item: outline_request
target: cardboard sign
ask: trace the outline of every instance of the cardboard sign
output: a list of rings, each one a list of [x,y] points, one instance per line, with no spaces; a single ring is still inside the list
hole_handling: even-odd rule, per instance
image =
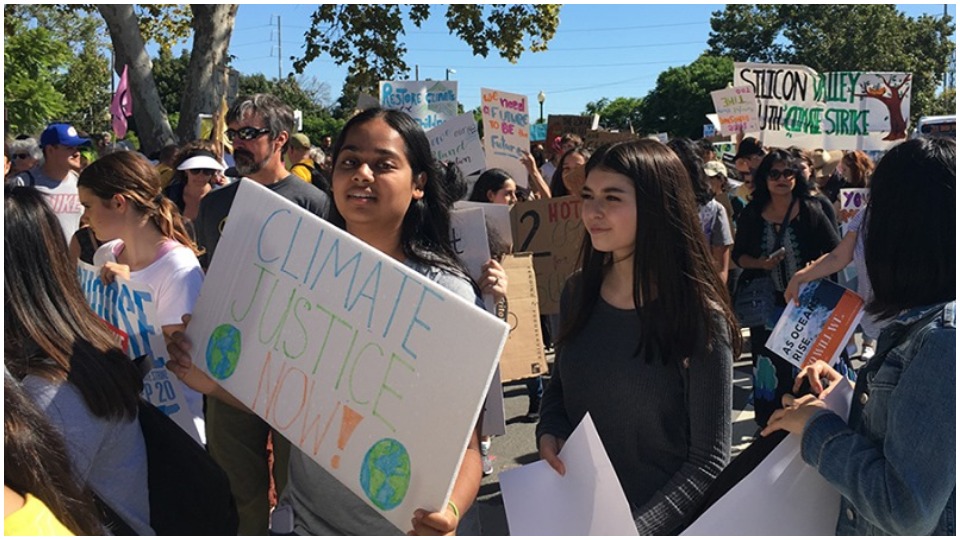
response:
[[[486,169],[483,144],[480,139],[478,127],[472,113],[466,113],[454,117],[427,132],[427,136],[430,143],[431,151],[438,162],[455,162],[467,181],[469,193],[480,174]]]
[[[187,331],[196,365],[402,531],[407,531],[416,508],[436,511],[445,507],[508,332],[507,325],[426,277],[256,183],[242,180]]]
[[[487,168],[499,168],[508,172],[518,185],[528,186],[528,172],[519,160],[529,149],[529,110],[526,96],[483,88],[482,93],[482,115],[484,127],[484,146]]]
[[[721,134],[725,136],[736,136],[739,132],[750,133],[759,131],[759,118],[757,114],[757,102],[752,86],[741,86],[712,91],[711,95],[720,125]]]
[[[507,255],[501,263],[508,276],[507,322],[510,328],[510,333],[500,361],[500,382],[506,382],[528,378],[547,374],[547,365],[540,323],[540,313],[538,303],[536,276],[533,265],[533,256],[529,253]]]
[[[453,81],[380,81],[380,103],[383,108],[400,110],[406,113],[416,120],[425,131],[436,127],[457,115],[458,104],[457,89],[457,82]]]
[[[167,353],[165,341],[157,312],[154,291],[147,285],[133,282],[118,276],[108,285],[103,282],[98,268],[79,260],[78,265],[78,277],[85,296],[93,311],[111,327],[117,335],[118,343],[132,360],[146,354],[151,365],[149,373],[144,377],[142,396],[172,419],[199,444],[204,444],[203,419],[194,419],[183,394],[186,388],[166,367]]]
[[[612,132],[596,130],[588,132],[584,138],[584,146],[595,150],[600,147],[607,144],[629,141],[638,140],[639,138],[636,134],[628,132]]]
[[[500,473],[500,483],[511,536],[637,536],[638,532],[627,499],[590,415],[588,412],[564,445],[558,456],[565,465],[565,476],[560,475],[544,460]]]
[[[511,210],[512,227],[516,252],[532,252],[536,277],[541,315],[559,314],[559,301],[566,279],[575,271],[584,232],[580,217],[581,200],[574,196],[564,197],[517,203]]]
[[[494,255],[506,254],[513,251],[513,239],[511,229],[510,207],[504,204],[484,203],[469,201],[458,201],[454,203],[454,209],[471,208],[479,208],[483,209],[487,232],[488,240]]]
[[[845,188],[840,190],[839,198],[840,204],[840,211],[838,216],[841,226],[842,235],[846,235],[850,221],[867,206],[870,196],[870,188]]]
[[[578,135],[583,139],[593,128],[593,122],[594,120],[592,116],[569,115],[548,115],[546,140],[549,145],[552,145],[555,139],[569,133]],[[548,146],[547,151],[552,153],[552,148]]]
[[[828,150],[885,150],[906,139],[910,109],[910,92],[912,77],[911,73],[850,71],[819,73],[804,65],[734,63],[734,86],[751,86],[758,102],[759,132],[747,134],[758,136],[765,146],[780,147],[822,148]]]

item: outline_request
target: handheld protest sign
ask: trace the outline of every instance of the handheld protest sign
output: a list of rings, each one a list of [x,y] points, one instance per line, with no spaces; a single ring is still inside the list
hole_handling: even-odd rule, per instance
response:
[[[403,111],[413,118],[425,131],[437,127],[457,115],[458,104],[457,89],[457,81],[381,81],[379,86],[380,94],[380,103],[383,108]]]
[[[510,327],[510,333],[500,360],[500,381],[505,382],[530,378],[547,374],[547,365],[540,323],[540,313],[538,303],[536,276],[533,265],[533,256],[529,253],[507,255],[501,263],[509,279],[507,321]]]
[[[479,136],[479,129],[472,113],[466,113],[447,120],[441,125],[430,130],[426,133],[429,141],[432,154],[439,162],[452,162],[456,164],[468,183],[468,194],[482,172],[486,169],[483,145]]]
[[[589,132],[593,129],[593,117],[588,115],[584,116],[578,115],[548,115],[547,124],[546,142],[551,145],[557,137],[561,137],[565,134],[570,133],[577,135],[584,139]],[[546,149],[552,153],[551,148]]]
[[[713,91],[711,95],[720,125],[720,131],[722,136],[736,136],[739,132],[752,133],[759,131],[759,118],[757,114],[757,101],[752,86],[742,86]]]
[[[562,197],[517,203],[511,210],[512,228],[514,239],[515,253],[532,252],[537,284],[540,313],[546,315],[559,313],[560,296],[567,278],[575,271],[584,232],[581,220],[581,200],[574,196]]]
[[[838,217],[841,225],[841,232],[844,236],[848,231],[848,227],[851,220],[868,205],[870,194],[870,188],[842,188],[839,194],[840,208],[840,212]]]
[[[199,444],[203,444],[202,421],[198,425],[187,405],[184,394],[186,387],[166,369],[167,350],[156,306],[156,295],[150,286],[133,282],[117,275],[111,284],[103,283],[98,267],[79,261],[78,266],[78,277],[85,296],[93,311],[108,324],[117,336],[118,344],[132,360],[146,354],[152,366],[143,380],[142,397],[167,415]]]
[[[195,364],[403,532],[407,530],[416,508],[436,511],[445,507],[508,331],[506,324],[415,271],[258,184],[242,180],[187,331]]]
[[[747,63],[734,63],[734,87],[750,86],[753,90],[758,103],[759,133],[760,139],[766,146],[781,147],[822,148],[826,150],[885,150],[907,138],[907,122],[910,116],[912,74],[897,72],[842,71],[821,73],[802,65]]]
[[[528,173],[520,159],[530,146],[528,101],[526,96],[483,88],[482,93],[482,116],[484,128],[484,146],[487,168],[499,168],[508,172],[518,185],[528,186]]]

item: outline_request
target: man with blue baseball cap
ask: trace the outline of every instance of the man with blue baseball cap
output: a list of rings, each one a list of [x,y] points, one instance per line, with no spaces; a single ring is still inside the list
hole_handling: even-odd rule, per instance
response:
[[[90,143],[89,139],[80,137],[73,126],[63,123],[55,123],[50,125],[41,133],[40,146],[44,157],[39,165],[12,178],[9,182],[13,185],[34,187],[44,194],[48,202],[58,217],[68,242],[79,227],[81,217],[83,213],[83,208],[79,201],[77,188],[78,172],[81,167],[80,147]]]

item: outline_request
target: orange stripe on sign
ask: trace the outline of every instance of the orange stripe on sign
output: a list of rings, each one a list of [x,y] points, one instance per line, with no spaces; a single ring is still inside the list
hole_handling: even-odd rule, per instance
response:
[[[805,359],[802,366],[803,368],[820,360],[830,363],[840,348],[845,345],[843,339],[848,328],[853,322],[863,303],[859,296],[845,291],[827,322],[811,348],[809,355]]]

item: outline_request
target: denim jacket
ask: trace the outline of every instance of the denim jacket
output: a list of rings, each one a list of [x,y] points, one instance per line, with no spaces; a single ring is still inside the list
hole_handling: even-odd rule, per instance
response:
[[[802,438],[802,457],[842,494],[840,513],[836,531],[838,535],[955,535],[956,453],[956,400],[955,301],[904,312],[881,332],[876,356],[859,371],[848,423],[828,411],[817,412],[807,423]]]

